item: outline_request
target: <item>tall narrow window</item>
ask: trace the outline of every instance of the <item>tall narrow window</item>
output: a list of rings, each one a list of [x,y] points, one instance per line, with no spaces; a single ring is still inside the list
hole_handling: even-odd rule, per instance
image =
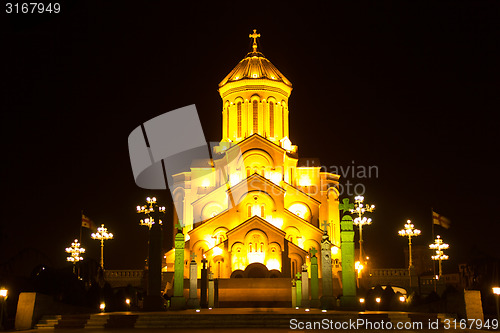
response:
[[[252,208],[249,204],[247,207],[247,216],[250,217],[252,216]]]
[[[228,104],[227,108],[227,112],[226,123],[227,126],[226,131],[226,135],[229,139],[230,133],[229,135],[230,125],[230,117],[229,112],[230,114],[229,110],[230,112],[229,108],[230,108]]]
[[[273,137],[274,137],[274,103],[272,102],[270,102],[269,107],[270,126],[270,136]]]
[[[243,136],[241,134],[242,113],[241,115],[241,102],[238,102],[237,107],[237,136],[239,137]]]
[[[255,99],[253,102],[253,133],[257,133],[258,131],[258,103]]]
[[[263,217],[264,219],[265,213],[265,206],[263,205],[261,205],[261,215],[260,213],[262,219]]]
[[[285,110],[283,106],[282,107],[282,137],[286,136],[285,135]]]

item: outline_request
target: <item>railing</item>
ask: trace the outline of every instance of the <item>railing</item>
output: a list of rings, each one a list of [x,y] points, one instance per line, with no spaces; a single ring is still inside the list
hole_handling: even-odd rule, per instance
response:
[[[409,274],[408,269],[372,269],[369,271],[369,275],[373,277],[379,277],[383,276],[383,277],[404,276],[408,276]]]
[[[105,278],[142,278],[144,275],[144,270],[105,270]]]

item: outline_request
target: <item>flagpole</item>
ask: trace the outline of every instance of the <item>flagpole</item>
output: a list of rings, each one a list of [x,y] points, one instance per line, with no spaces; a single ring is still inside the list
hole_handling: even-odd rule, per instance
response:
[[[83,244],[82,241],[82,224],[83,210],[81,210],[80,225],[80,236],[79,240],[81,244]]]
[[[435,238],[434,223],[434,212],[432,206],[431,209],[431,214],[432,232],[432,241],[433,243]],[[436,274],[435,262],[436,261],[432,260],[433,264],[433,273],[434,287],[434,291],[437,292],[437,283],[436,278],[435,280]]]
[[[432,239],[433,241],[435,237],[434,234],[434,222],[433,209],[431,206],[431,217],[432,233]]]

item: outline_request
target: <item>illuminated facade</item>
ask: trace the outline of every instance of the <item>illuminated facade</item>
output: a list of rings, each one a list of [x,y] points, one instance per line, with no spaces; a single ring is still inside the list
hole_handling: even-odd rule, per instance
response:
[[[177,207],[183,207],[176,217],[185,222],[184,231],[186,241],[185,258],[190,258],[191,253],[195,252],[198,262],[204,256],[216,278],[273,276],[278,277],[292,277],[304,263],[309,264],[309,250],[314,247],[319,252],[324,222],[329,222],[328,232],[332,245],[332,257],[334,277],[339,269],[340,253],[340,230],[337,187],[339,176],[322,171],[317,159],[299,159],[297,146],[293,145],[289,138],[289,107],[288,100],[292,90],[292,84],[257,48],[255,40],[258,36],[255,32],[249,37],[254,38],[253,50],[219,83],[219,92],[222,99],[222,113],[223,127],[222,140],[213,151],[213,159],[193,161],[190,171],[174,175],[173,198]],[[235,149],[241,152],[242,164],[238,167],[227,167],[227,175],[221,175],[217,167],[226,163]],[[166,254],[166,271],[172,271],[174,266],[174,249]],[[185,265],[185,277],[188,277],[188,261]]]

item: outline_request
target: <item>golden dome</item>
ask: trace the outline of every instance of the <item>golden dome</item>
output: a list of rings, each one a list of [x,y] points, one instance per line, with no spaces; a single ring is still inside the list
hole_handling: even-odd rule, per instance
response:
[[[289,87],[293,87],[291,83],[261,52],[258,52],[255,47],[253,52],[249,52],[227,76],[219,83],[219,87],[221,87],[228,83],[248,79],[265,79],[283,83]]]

